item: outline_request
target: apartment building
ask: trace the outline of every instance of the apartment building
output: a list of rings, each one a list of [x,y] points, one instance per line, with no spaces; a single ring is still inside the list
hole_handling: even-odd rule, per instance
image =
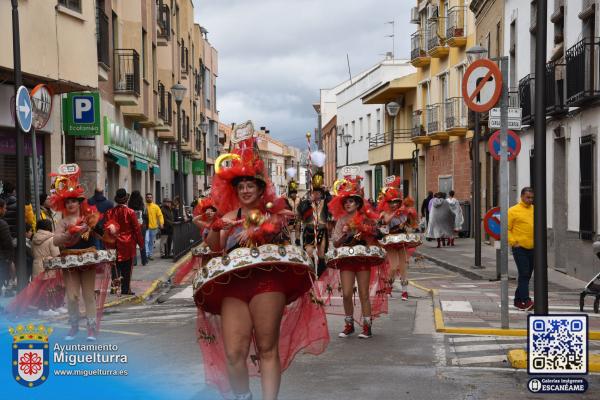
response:
[[[569,274],[586,280],[600,272],[600,267],[592,252],[592,242],[599,239],[598,230],[600,223],[600,200],[598,185],[600,170],[598,150],[600,115],[597,101],[600,97],[599,62],[600,46],[598,22],[598,4],[595,0],[572,1],[548,1],[546,56],[545,76],[539,78],[545,80],[546,117],[546,160],[548,247],[548,262],[550,266],[563,270]],[[533,185],[534,168],[533,159],[535,153],[533,128],[535,116],[534,98],[536,38],[537,28],[537,2],[508,0],[504,3],[504,40],[505,45],[503,54],[509,58],[510,68],[510,86],[514,90],[512,101],[521,107],[524,129],[519,133],[522,144],[520,153],[516,160],[516,188]],[[518,200],[514,195],[510,202]]]
[[[429,190],[447,192],[453,188],[458,199],[471,201],[471,191],[472,174],[470,153],[472,132],[469,130],[467,109],[461,96],[462,79],[467,65],[466,50],[475,43],[475,23],[474,16],[468,8],[468,1],[460,0],[418,0],[416,6],[411,9],[411,22],[418,28],[411,36],[411,64],[417,68],[416,108],[413,112],[411,139],[419,148],[417,167],[419,182],[424,182],[424,186],[420,186],[419,197],[423,198]]]
[[[41,192],[48,192],[50,183],[49,173],[56,170],[61,163],[83,161],[92,147],[70,135],[62,135],[61,117],[62,113],[61,94],[69,92],[95,90],[98,86],[96,54],[96,36],[95,11],[92,1],[83,2],[77,11],[69,8],[64,1],[29,2],[19,2],[21,65],[24,85],[30,89],[41,83],[47,84],[53,94],[53,107],[49,121],[45,127],[37,131],[36,143]],[[3,0],[0,4],[0,73],[0,187],[5,182],[16,183],[16,169],[19,161],[16,157],[16,143],[13,114],[14,110],[14,84],[11,7],[11,2]],[[33,197],[32,160],[31,134],[25,134],[25,182],[29,196]],[[83,173],[82,182],[92,191],[103,172],[95,168]],[[100,138],[91,138],[90,143],[101,143]]]
[[[287,193],[287,184],[286,169],[292,167],[299,169],[300,150],[291,146],[289,146],[271,136],[269,130],[262,126],[256,133],[260,155],[265,164],[268,175],[275,188],[276,195],[283,195]]]

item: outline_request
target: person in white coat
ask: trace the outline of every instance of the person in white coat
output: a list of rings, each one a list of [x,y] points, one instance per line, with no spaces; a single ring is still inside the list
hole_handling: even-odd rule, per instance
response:
[[[454,239],[458,236],[458,232],[462,231],[463,222],[464,224],[464,218],[461,206],[459,201],[454,197],[456,193],[452,190],[449,191],[449,196],[446,200],[450,207],[450,209],[454,215],[454,231],[452,236],[448,240],[448,245],[454,246]]]

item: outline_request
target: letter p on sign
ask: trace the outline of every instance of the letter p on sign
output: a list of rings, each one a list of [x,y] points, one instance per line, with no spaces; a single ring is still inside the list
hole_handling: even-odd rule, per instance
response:
[[[94,100],[93,96],[73,96],[73,123],[89,124],[94,123]]]

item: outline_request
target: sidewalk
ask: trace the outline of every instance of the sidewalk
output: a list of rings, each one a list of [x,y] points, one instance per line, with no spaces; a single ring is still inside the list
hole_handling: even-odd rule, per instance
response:
[[[436,315],[436,327],[444,332],[465,333],[526,335],[528,313],[514,307],[513,302],[516,283],[517,270],[511,255],[509,254],[509,322],[511,331],[501,330],[500,281],[495,281],[496,275],[495,249],[491,246],[482,243],[482,269],[474,269],[474,239],[457,239],[454,247],[436,248],[438,242],[426,242],[417,249],[417,254],[447,269],[459,273],[464,278],[450,282],[444,279],[429,279],[413,286],[429,289],[433,296]],[[548,268],[548,301],[550,314],[579,314],[579,294],[588,283]],[[589,317],[589,331],[600,331],[600,314],[594,314],[592,308],[594,297],[587,296],[584,311]],[[533,299],[534,276],[530,282],[530,295]]]

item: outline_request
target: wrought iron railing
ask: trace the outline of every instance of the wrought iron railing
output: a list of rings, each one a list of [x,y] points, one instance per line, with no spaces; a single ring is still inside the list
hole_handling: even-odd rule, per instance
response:
[[[138,52],[134,49],[115,49],[114,52],[114,89],[115,93],[130,94],[140,95],[140,79],[139,56]]]
[[[462,97],[454,97],[446,100],[444,104],[445,114],[445,129],[462,128],[467,128],[468,121],[468,117],[464,101]]]
[[[530,125],[533,121],[533,111],[534,111],[532,94],[534,93],[534,74],[530,74],[522,78],[519,82],[519,98],[520,106],[522,109],[522,123],[525,125]]]
[[[101,8],[97,7],[96,10],[97,49],[97,53],[98,63],[103,63],[106,67],[110,66],[109,51],[109,21],[108,17],[105,12]]]
[[[177,260],[184,256],[193,247],[202,241],[200,230],[190,221],[186,221],[182,222],[177,222],[173,223],[173,228],[172,249],[173,259]]]
[[[380,133],[370,137],[369,140],[369,149],[389,144],[392,136],[392,131],[387,131],[389,132]],[[412,129],[394,129],[394,143],[403,143],[410,142],[411,134]]]
[[[546,113],[548,115],[555,115],[567,112],[568,108],[565,103],[565,91],[566,65],[553,61],[546,64],[545,85],[545,91]]]
[[[422,111],[420,110],[414,110],[412,116],[412,122],[411,137],[425,136],[428,134],[427,133],[422,123]]]
[[[446,30],[446,39],[449,39],[461,37],[466,37],[467,34],[466,29],[466,6],[456,6],[449,9],[448,14]]]
[[[170,14],[168,5],[164,4],[160,1],[157,8],[157,23],[159,30],[156,37],[168,40],[170,39],[171,32],[170,19]]]
[[[165,87],[163,83],[159,81],[157,85],[158,97],[158,116],[162,119],[165,124],[167,124],[168,117],[167,112],[167,100],[166,91]]]
[[[427,51],[429,51],[436,47],[443,46],[445,45],[445,39],[441,30],[440,31],[440,26],[445,26],[445,18],[441,17],[429,20],[427,30],[428,31],[427,38]]]
[[[441,114],[443,113],[443,108],[441,103],[438,103],[427,106],[426,110],[426,114],[427,134],[431,134],[433,133],[443,131],[442,127],[443,117]]]
[[[573,46],[566,50],[565,54],[567,79],[566,102],[568,106],[576,106],[600,96],[599,71],[600,38],[587,37],[577,43]]]
[[[411,35],[411,61],[419,57],[423,57],[427,56],[425,45],[425,30],[419,30]]]

